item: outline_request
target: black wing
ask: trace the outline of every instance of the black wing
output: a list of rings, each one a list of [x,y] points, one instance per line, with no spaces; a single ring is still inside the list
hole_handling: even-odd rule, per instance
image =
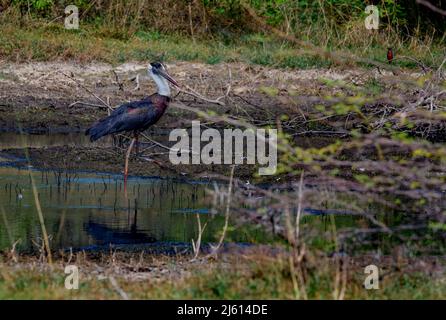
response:
[[[157,117],[157,111],[154,107],[150,99],[146,99],[138,101],[124,104],[116,109],[107,117],[101,119],[85,132],[90,136],[91,141],[95,141],[101,137],[106,135],[125,131],[144,130],[153,123]]]

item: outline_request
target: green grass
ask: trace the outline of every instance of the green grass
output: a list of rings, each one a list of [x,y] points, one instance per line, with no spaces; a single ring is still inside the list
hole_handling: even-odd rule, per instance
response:
[[[334,61],[318,52],[313,53],[300,51],[292,45],[261,34],[242,35],[229,40],[225,39],[198,39],[194,42],[190,37],[184,36],[163,34],[157,31],[146,31],[142,30],[125,35],[106,32],[106,26],[100,27],[93,25],[82,25],[80,30],[65,30],[62,26],[39,21],[32,21],[20,28],[12,23],[5,23],[0,26],[0,59],[19,62],[36,61],[73,60],[81,62],[98,61],[117,64],[132,60],[137,61],[145,61],[163,58],[165,60],[195,61],[213,64],[224,62],[242,62],[265,66],[294,69],[325,68],[337,64],[346,63],[351,65],[351,61]],[[420,60],[429,65],[439,64],[441,59],[440,46],[434,46],[427,50],[411,49],[403,47],[395,51],[397,55],[402,53]],[[384,62],[386,49],[384,45],[363,47],[342,48],[363,57]],[[417,63],[400,58],[395,64],[409,68],[417,68]]]
[[[195,266],[189,276],[166,277],[156,280],[128,280],[119,275],[114,275],[121,289],[133,299],[290,299],[299,298],[295,293],[287,259],[276,259],[268,260],[256,257],[250,260],[237,259],[237,263],[209,262]],[[89,267],[80,267],[81,272],[78,290],[67,290],[64,286],[65,275],[61,267],[50,268],[33,264],[28,266],[19,268],[9,265],[2,265],[0,273],[0,299],[120,299],[119,295],[108,279],[95,276],[87,276]],[[379,290],[366,290],[363,286],[364,275],[361,268],[348,270],[349,274],[344,299],[444,299],[446,295],[446,278],[442,275],[434,277],[422,271],[412,273],[394,272],[381,279]],[[335,273],[332,265],[321,264],[316,268],[307,271],[305,290],[309,299],[333,299]],[[177,264],[176,258],[169,258],[166,264]]]

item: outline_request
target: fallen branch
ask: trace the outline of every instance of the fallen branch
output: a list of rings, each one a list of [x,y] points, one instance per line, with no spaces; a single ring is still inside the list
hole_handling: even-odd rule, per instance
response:
[[[89,103],[81,101],[75,101],[77,102],[72,103],[67,107],[70,108],[71,108],[78,104],[92,107],[101,108],[108,108],[106,107],[101,105]]]
[[[140,135],[144,138],[160,147],[173,152],[179,152],[180,150],[181,154],[183,152],[191,153],[192,154],[196,154],[198,153],[194,153],[192,150],[188,149],[174,149],[167,146],[163,144],[152,139],[145,134],[141,132]]]
[[[225,97],[225,96],[220,97],[216,99],[209,99],[205,97],[198,93],[188,86],[186,85],[185,87],[189,90],[185,90],[181,88],[177,88],[180,93],[184,93],[192,96],[201,100],[211,103],[217,104],[223,106],[225,106],[225,103],[219,100],[221,99]]]
[[[111,111],[115,110],[114,109],[102,99],[89,89],[78,81],[78,80],[71,76],[64,73],[65,72],[59,71],[61,74],[73,81],[89,93],[99,101],[106,107]]]

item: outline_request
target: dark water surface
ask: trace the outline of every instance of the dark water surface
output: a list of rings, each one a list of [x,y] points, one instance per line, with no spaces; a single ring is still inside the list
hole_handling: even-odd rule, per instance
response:
[[[31,174],[34,181],[48,234],[51,236],[51,245],[53,249],[77,248],[95,245],[148,243],[155,242],[181,242],[190,243],[192,239],[197,239],[198,232],[197,213],[202,223],[209,221],[203,238],[204,242],[216,240],[224,222],[222,216],[212,214],[206,195],[207,183],[195,181],[180,181],[155,178],[129,178],[126,197],[123,190],[123,176],[114,174],[53,171],[43,171],[32,169],[20,169],[11,165],[11,160],[0,156],[0,250],[11,247],[18,239],[18,250],[35,250],[42,241],[36,201],[32,189]],[[72,134],[28,135],[23,136],[13,133],[0,133],[0,149],[31,147],[58,146],[70,144],[82,145],[91,143],[82,133]],[[241,231],[231,237],[231,241],[249,242],[248,235]],[[256,232],[249,234],[249,239],[257,238]]]
[[[209,182],[137,177],[129,177],[127,197],[124,193],[122,175],[99,173],[48,171],[14,167],[14,160],[0,153],[0,251],[9,248],[18,240],[16,249],[24,251],[35,251],[42,243],[42,232],[38,214],[36,198],[33,192],[32,175],[52,249],[75,249],[113,244],[162,244],[177,243],[190,244],[192,239],[197,239],[198,235],[197,215],[203,224],[208,222],[202,239],[204,243],[218,240],[224,224],[223,214],[212,209],[207,189],[213,189],[213,182]],[[332,208],[305,208],[302,223],[321,233],[325,233],[334,221],[337,229],[348,228],[366,228],[371,226],[370,220],[360,215],[351,214]],[[57,146],[72,144],[79,145],[89,145],[92,143],[82,133],[72,134],[28,135],[22,136],[12,133],[0,133],[0,150],[11,148]],[[231,227],[226,239],[228,242],[247,243],[263,243],[271,241],[272,235],[254,226],[237,227]],[[401,215],[393,214],[391,209],[371,204],[367,210],[378,220],[387,225],[396,225],[401,223]],[[106,139],[98,143],[112,143]]]
[[[0,167],[0,250],[10,247],[13,242],[20,239],[18,248],[28,250],[36,246],[33,242],[41,243],[41,231],[30,176],[32,174],[48,232],[51,236],[52,248],[76,248],[94,245],[147,243],[154,242],[188,242],[197,238],[197,213],[203,223],[210,219],[203,241],[215,241],[216,236],[223,224],[222,216],[212,217],[209,205],[206,201],[206,192],[207,184],[195,182],[182,182],[152,178],[130,178],[128,184],[127,198],[124,194],[122,176],[102,173],[73,173],[20,169],[13,167]],[[246,235],[241,234],[233,241],[246,241]]]
[[[4,132],[0,134],[0,149],[6,149],[23,148],[25,147],[36,148],[69,145],[85,145],[90,144],[89,137],[81,133],[62,133],[40,134],[27,134],[21,135],[17,133],[13,132]],[[105,139],[100,141],[103,143],[111,143],[111,139]]]

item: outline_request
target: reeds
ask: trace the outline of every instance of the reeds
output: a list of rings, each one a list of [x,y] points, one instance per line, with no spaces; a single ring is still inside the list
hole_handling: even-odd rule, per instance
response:
[[[24,146],[25,156],[28,162],[28,168],[31,185],[34,199],[37,213],[39,220],[41,230],[42,234],[44,253],[46,257],[49,264],[52,265],[52,255],[50,245],[49,238],[45,224],[44,215],[41,206],[39,196],[31,167],[31,163],[28,150],[26,147],[26,138],[22,130],[20,130],[22,141],[22,146]]]

